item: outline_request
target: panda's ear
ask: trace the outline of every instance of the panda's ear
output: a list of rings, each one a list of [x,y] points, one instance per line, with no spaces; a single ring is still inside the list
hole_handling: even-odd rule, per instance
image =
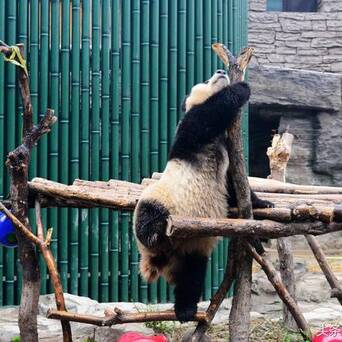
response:
[[[183,112],[187,111],[186,110],[186,101],[189,96],[190,95],[186,95],[184,99],[183,98],[182,106],[183,107],[181,107]]]

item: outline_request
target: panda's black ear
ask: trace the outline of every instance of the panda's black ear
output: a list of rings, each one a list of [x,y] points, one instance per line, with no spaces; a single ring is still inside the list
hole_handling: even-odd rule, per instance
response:
[[[183,98],[182,106],[183,107],[181,107],[183,112],[187,111],[186,110],[186,101],[189,96],[190,95],[186,95],[184,99]]]

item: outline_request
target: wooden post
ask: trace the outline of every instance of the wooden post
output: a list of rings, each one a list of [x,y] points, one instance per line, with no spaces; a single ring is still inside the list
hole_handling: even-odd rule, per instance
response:
[[[243,247],[243,239],[238,239],[235,243],[237,244],[236,269],[236,281],[234,291],[234,295],[230,315],[229,334],[231,342],[249,342],[249,336],[251,300],[252,266],[253,258]],[[238,210],[240,218],[253,219],[253,214],[251,202],[250,189],[245,167],[245,163],[243,155],[243,146],[241,132],[242,109],[239,113],[233,121],[227,132],[227,139],[229,159],[230,164],[229,167],[237,200]],[[252,56],[253,52],[253,48],[245,48],[236,59],[223,44],[215,43],[212,47],[225,64],[229,72],[229,76],[231,83],[238,82],[244,80],[245,72]]]
[[[1,42],[0,52],[12,60],[12,52],[15,53],[14,58],[17,65],[19,87],[24,109],[23,116],[23,135],[22,144],[13,151],[9,153],[6,164],[9,171],[11,184],[10,187],[11,209],[14,216],[29,230],[31,229],[28,217],[28,171],[29,167],[31,150],[42,135],[48,132],[57,119],[53,114],[53,110],[47,110],[46,114],[37,127],[33,125],[31,99],[30,95],[29,82],[24,55],[24,48],[22,44],[19,44],[15,47],[10,47]],[[18,242],[19,259],[23,270],[23,282],[18,321],[21,340],[27,342],[34,342],[38,341],[37,321],[38,307],[38,303],[40,291],[40,276],[38,259],[35,246],[21,230],[16,231]]]
[[[285,183],[286,179],[286,171],[287,165],[292,149],[293,135],[286,131],[282,135],[278,134],[274,135],[272,142],[272,146],[268,148],[267,153],[270,164],[270,171],[271,173],[268,178],[280,181]],[[277,240],[277,248],[279,257],[281,278],[286,288],[295,301],[296,288],[294,270],[294,263],[291,242],[288,238],[284,237]],[[290,330],[297,330],[297,325],[292,315],[287,306],[283,302],[283,319],[285,327]]]

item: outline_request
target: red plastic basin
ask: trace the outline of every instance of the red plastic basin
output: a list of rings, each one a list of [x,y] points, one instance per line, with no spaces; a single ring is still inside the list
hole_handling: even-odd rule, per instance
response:
[[[342,327],[334,326],[327,326],[320,331],[313,337],[312,342],[342,342]]]
[[[125,334],[121,336],[117,342],[168,342],[167,338],[166,337],[162,335],[150,336],[143,335],[139,333],[129,332],[130,333],[125,333]]]

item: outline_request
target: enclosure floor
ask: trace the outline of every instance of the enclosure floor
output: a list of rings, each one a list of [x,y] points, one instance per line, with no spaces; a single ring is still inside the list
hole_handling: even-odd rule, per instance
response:
[[[294,262],[296,263],[298,262],[303,263],[309,272],[322,273],[322,272],[318,264],[311,251],[306,249],[297,249],[293,251],[294,257]],[[333,272],[338,273],[342,273],[342,255],[341,251],[336,250],[336,251],[332,250],[326,257],[329,263],[332,268]],[[269,256],[272,260],[276,260],[278,256],[277,250],[272,248],[267,250]],[[254,262],[253,265],[253,271],[257,273],[260,269],[260,266]]]

